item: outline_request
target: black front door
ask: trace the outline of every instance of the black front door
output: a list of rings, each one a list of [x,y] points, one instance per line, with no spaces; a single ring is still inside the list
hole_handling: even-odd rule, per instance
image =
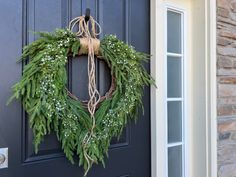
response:
[[[7,107],[6,103],[11,94],[11,86],[20,79],[22,71],[22,65],[15,62],[21,55],[23,46],[28,44],[35,40],[35,35],[30,31],[52,31],[56,28],[64,28],[68,25],[69,20],[84,13],[86,8],[86,0],[0,0],[0,148],[8,147],[9,153],[9,161],[8,168],[0,169],[0,177],[83,177],[83,169],[75,165],[71,165],[64,156],[60,149],[60,145],[57,141],[54,135],[47,136],[41,145],[38,155],[34,154],[32,142],[32,134],[31,130],[28,126],[27,115],[23,110],[20,102],[15,101]],[[149,88],[145,88],[143,100],[145,109],[145,115],[140,110],[139,119],[136,124],[132,123],[126,128],[121,138],[118,142],[114,140],[109,151],[109,157],[106,161],[106,166],[105,170],[101,165],[94,165],[88,176],[89,177],[151,177],[150,136],[150,107]],[[102,27],[102,32],[100,38],[107,34],[116,34],[119,38],[136,47],[137,50],[149,53],[149,44],[150,40],[149,31],[150,22],[149,9],[149,0],[96,0],[90,1],[89,5],[92,14]],[[87,75],[86,58],[82,58],[78,59],[74,59],[69,62],[68,68],[69,82],[68,86],[71,91],[81,99],[87,98]],[[108,90],[110,77],[108,67],[103,63],[99,61],[96,63],[97,69],[97,79],[100,92],[103,94]],[[148,70],[149,66],[147,63],[146,67]]]

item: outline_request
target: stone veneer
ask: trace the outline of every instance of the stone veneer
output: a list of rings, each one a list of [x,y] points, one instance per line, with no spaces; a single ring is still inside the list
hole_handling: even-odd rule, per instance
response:
[[[217,86],[218,102],[218,161],[218,177],[236,177],[236,0],[217,0],[217,65],[217,78],[218,82]]]

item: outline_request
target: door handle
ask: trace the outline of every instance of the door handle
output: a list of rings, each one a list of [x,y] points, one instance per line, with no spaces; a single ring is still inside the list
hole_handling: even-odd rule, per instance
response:
[[[4,163],[6,159],[5,155],[4,154],[0,154],[0,165]]]
[[[8,168],[8,148],[0,148],[0,169],[7,168]]]

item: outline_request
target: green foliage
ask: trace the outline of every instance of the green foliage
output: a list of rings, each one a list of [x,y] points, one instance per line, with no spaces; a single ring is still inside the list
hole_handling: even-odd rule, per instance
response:
[[[137,108],[142,105],[142,99],[143,89],[145,85],[153,84],[154,82],[142,65],[141,62],[147,60],[149,56],[143,53],[137,52],[134,48],[129,46],[112,35],[106,36],[101,42],[100,50],[103,57],[109,65],[116,78],[116,89],[111,98],[103,101],[95,114],[96,122],[96,126],[94,130],[95,135],[89,141],[85,149],[83,146],[85,137],[92,127],[92,122],[89,114],[86,108],[84,108],[80,102],[75,100],[68,96],[66,87],[67,81],[67,74],[65,66],[67,62],[67,58],[68,54],[77,55],[80,47],[80,42],[72,32],[68,30],[59,29],[52,33],[39,32],[40,38],[24,48],[22,56],[23,61],[29,59],[28,63],[24,68],[23,75],[20,81],[13,86],[13,96],[9,99],[21,99],[25,110],[29,115],[29,121],[34,134],[35,151],[38,152],[38,146],[42,141],[45,135],[56,132],[58,139],[62,143],[62,148],[67,158],[74,164],[74,156],[79,156],[79,165],[82,165],[86,171],[90,166],[84,154],[88,154],[93,160],[90,160],[90,164],[95,162],[104,164],[104,156],[108,154],[108,149],[112,138],[120,136],[129,119],[133,119],[137,117]]]

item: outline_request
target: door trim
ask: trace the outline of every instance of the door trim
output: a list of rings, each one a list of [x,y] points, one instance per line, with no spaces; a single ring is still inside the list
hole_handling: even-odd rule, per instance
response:
[[[151,89],[151,154],[152,173],[152,177],[165,177],[166,166],[165,163],[158,163],[161,161],[165,162],[166,150],[165,146],[166,140],[162,137],[167,137],[163,126],[158,125],[165,125],[165,121],[162,117],[166,117],[165,112],[165,108],[163,102],[165,99],[165,90],[161,87],[157,87],[160,85],[164,85],[165,83],[163,79],[161,78],[159,73],[165,73],[163,66],[165,66],[164,60],[156,60],[159,58],[164,58],[165,56],[164,43],[165,45],[165,32],[164,28],[160,24],[165,24],[165,2],[162,0],[151,0],[150,6],[151,28],[151,74],[156,80],[157,89],[152,86]],[[205,71],[206,85],[205,89],[206,93],[206,98],[205,102],[206,108],[206,147],[205,147],[207,156],[206,159],[207,168],[205,177],[213,177],[217,176],[217,108],[216,65],[216,1],[212,0],[205,0],[205,35],[206,52],[205,56],[206,67]]]
[[[206,8],[206,9],[208,16],[206,19],[208,25],[208,29],[206,29],[208,35],[208,39],[206,39],[206,42],[208,42],[208,58],[210,59],[205,61],[208,62],[207,66],[208,72],[207,76],[209,88],[207,88],[208,90],[208,97],[207,95],[208,101],[208,113],[207,117],[208,123],[208,132],[209,134],[207,136],[209,141],[207,142],[208,148],[208,177],[213,177],[217,176],[217,68],[216,63],[217,63],[216,36],[216,13],[217,5],[215,0],[205,0],[206,6],[209,8]]]

